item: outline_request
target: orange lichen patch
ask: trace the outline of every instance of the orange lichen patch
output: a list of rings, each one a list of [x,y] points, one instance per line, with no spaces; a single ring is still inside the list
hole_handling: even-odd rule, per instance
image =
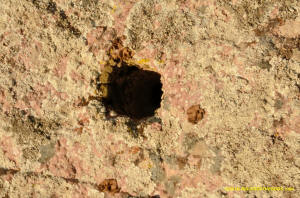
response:
[[[113,194],[116,193],[120,192],[120,188],[118,186],[116,179],[106,179],[100,184],[99,185],[99,191],[104,192],[108,192]]]
[[[133,54],[133,51],[132,51],[127,47],[123,48],[120,50],[120,58],[124,59],[125,60],[132,58]]]
[[[104,68],[103,69],[106,73],[110,73],[111,67],[118,66],[116,67],[121,67],[124,62],[128,65],[133,65],[137,66],[141,69],[143,69],[155,71],[155,68],[150,67],[148,64],[150,60],[146,58],[144,58],[137,60],[133,59],[134,54],[135,54],[133,50],[128,47],[124,47],[123,42],[126,38],[126,36],[121,36],[123,37],[118,37],[113,40],[112,43],[111,47],[108,49],[107,54],[109,56],[109,60],[105,61],[101,61],[101,65],[102,64]]]
[[[115,39],[112,43],[112,46],[109,48],[108,53],[109,57],[115,61],[120,62],[128,60],[132,58],[134,54],[133,51],[128,48],[123,46],[123,40],[127,38],[124,35],[123,37],[119,37]]]
[[[110,58],[106,62],[101,70],[101,74],[95,81],[97,84],[97,91],[103,100],[102,100],[107,108],[114,111],[119,115],[125,115],[137,119],[154,115],[156,109],[160,107],[162,92],[162,84],[160,80],[160,74],[154,71],[151,71],[150,67],[145,64],[140,64],[132,58],[134,53],[129,47],[124,47],[123,42],[126,37],[118,37],[113,40],[111,46],[108,50],[107,55]]]
[[[200,107],[202,106],[198,105],[194,105],[190,107],[189,108],[187,111],[188,121],[194,124],[198,123],[199,121],[203,119],[205,112],[205,110]]]
[[[128,48],[123,46],[123,40],[127,39],[126,38],[125,36],[122,37],[118,37],[113,40],[112,43],[111,47],[108,49],[107,54],[109,56],[109,60],[106,61],[102,63],[100,63],[104,65],[98,80],[101,82],[100,91],[105,98],[107,95],[107,86],[103,84],[109,84],[109,77],[111,72],[112,74],[114,66],[115,67],[121,67],[123,63],[132,62],[131,60],[133,56],[133,51]]]
[[[126,38],[126,36],[120,36],[122,37],[117,37],[113,39],[111,45],[108,49],[107,54],[109,58],[107,61],[101,61],[100,64],[104,66],[101,67],[101,74],[96,81],[100,82],[101,86],[98,88],[97,92],[101,93],[102,97],[107,97],[108,95],[108,84],[111,84],[110,76],[113,71],[124,66],[128,66],[128,68],[133,67],[135,67],[139,69],[142,69],[157,72],[146,63],[150,62],[146,59],[138,60],[133,59],[134,53],[135,52],[128,47],[125,47],[123,43]]]

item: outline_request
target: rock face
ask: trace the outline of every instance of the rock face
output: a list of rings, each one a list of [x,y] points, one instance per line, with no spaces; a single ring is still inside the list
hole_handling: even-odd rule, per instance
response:
[[[185,197],[300,197],[299,187],[300,95],[300,62],[299,1],[221,0],[171,0],[167,1],[149,0],[125,1],[95,0],[64,1],[60,0],[0,0],[0,197]]]

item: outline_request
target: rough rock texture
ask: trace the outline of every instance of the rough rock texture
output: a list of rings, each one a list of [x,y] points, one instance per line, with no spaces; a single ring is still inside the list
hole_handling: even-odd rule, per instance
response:
[[[287,197],[300,197],[300,40],[300,2],[296,0],[200,0],[79,0],[75,1],[59,0],[0,0],[0,197],[163,197],[193,198],[204,197]],[[133,52],[131,61],[146,69],[158,72],[161,76],[163,95],[161,105],[154,116],[145,120],[141,123],[109,111],[100,100],[103,94],[97,87],[97,80],[106,69],[110,60],[112,41],[123,37],[125,47]],[[187,110],[194,105],[200,105],[205,113],[197,122],[189,122]],[[282,187],[283,190],[233,190],[227,187]]]

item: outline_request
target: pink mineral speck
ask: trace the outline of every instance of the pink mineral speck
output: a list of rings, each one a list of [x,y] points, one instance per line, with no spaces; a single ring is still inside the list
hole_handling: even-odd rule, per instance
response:
[[[72,70],[70,74],[71,79],[75,82],[78,83],[82,83],[86,84],[86,82],[85,77],[81,74],[80,74],[74,70]]]
[[[62,177],[70,178],[74,178],[81,177],[82,175],[88,168],[84,163],[79,156],[80,152],[81,152],[85,149],[83,147],[75,143],[73,146],[68,145],[67,143],[67,139],[63,138],[61,138],[56,146],[56,152],[55,154],[50,160],[47,164],[46,167],[48,167],[49,171],[53,173],[54,175]]]
[[[151,126],[151,128],[155,130],[160,131],[162,130],[162,127],[160,123],[152,123]]]
[[[278,16],[279,12],[278,6],[275,6],[271,12],[270,14],[270,18],[273,19],[274,19]]]
[[[2,106],[3,113],[4,112],[9,112],[11,107],[10,103],[7,101],[4,90],[0,90],[0,103]]]
[[[54,75],[60,78],[61,78],[65,75],[67,68],[68,57],[66,55],[64,58],[63,56],[60,60],[58,66],[57,64],[57,68],[56,66],[53,71]]]
[[[80,125],[88,125],[89,123],[90,116],[88,116],[90,115],[86,112],[82,113],[79,113],[78,117],[78,121]]]
[[[295,116],[291,121],[291,127],[295,132],[300,134],[300,116]]]
[[[16,166],[19,166],[19,156],[20,158],[21,153],[18,148],[18,147],[14,142],[11,136],[7,136],[3,135],[0,140],[0,146],[3,151],[5,156],[10,160],[14,162],[15,162]]]
[[[28,107],[23,100],[18,100],[14,106],[19,109],[22,110],[26,110]]]
[[[117,0],[115,6],[116,6],[114,12],[113,10],[112,15],[114,19],[114,27],[117,31],[120,34],[118,35],[123,35],[124,30],[126,26],[125,21],[126,23],[126,18],[127,18],[131,9],[134,5],[137,2],[131,1],[129,1]]]

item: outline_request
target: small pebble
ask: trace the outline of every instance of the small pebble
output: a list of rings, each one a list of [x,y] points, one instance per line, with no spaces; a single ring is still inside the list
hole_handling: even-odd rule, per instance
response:
[[[103,105],[101,108],[100,106],[100,111],[101,113],[105,113],[106,111],[106,109]]]
[[[201,120],[203,119],[205,112],[205,110],[199,105],[192,105],[187,111],[187,113],[188,121],[194,124],[196,124]]]
[[[112,117],[116,117],[117,115],[118,114],[114,111],[112,110],[109,112],[109,116]]]

